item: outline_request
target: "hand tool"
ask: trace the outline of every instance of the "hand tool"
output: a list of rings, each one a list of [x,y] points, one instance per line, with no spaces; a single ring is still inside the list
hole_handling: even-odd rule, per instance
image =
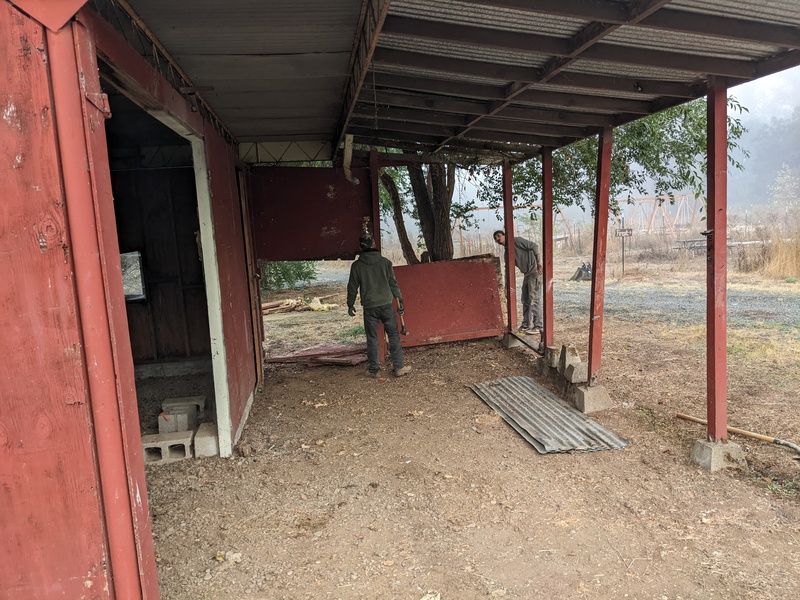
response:
[[[727,431],[731,433],[748,437],[771,443],[789,448],[799,454],[800,454],[800,446],[790,442],[776,438],[728,426]],[[702,419],[681,413],[677,413],[676,416],[682,419],[706,425],[707,421]],[[800,460],[800,457],[792,457],[796,460]]]

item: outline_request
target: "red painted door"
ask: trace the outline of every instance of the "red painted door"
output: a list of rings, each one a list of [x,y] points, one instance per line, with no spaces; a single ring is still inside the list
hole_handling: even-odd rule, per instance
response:
[[[43,27],[4,1],[0,3],[0,197],[0,598],[113,598],[99,475],[95,459],[92,410],[88,390],[72,260],[71,242],[60,175],[45,33]]]

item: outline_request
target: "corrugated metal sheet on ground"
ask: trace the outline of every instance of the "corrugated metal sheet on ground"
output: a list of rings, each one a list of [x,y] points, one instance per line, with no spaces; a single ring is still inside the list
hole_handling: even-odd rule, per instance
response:
[[[572,451],[593,451],[624,448],[630,443],[596,423],[529,377],[521,376],[513,376],[470,386],[483,401],[499,414],[540,453],[552,453]]]

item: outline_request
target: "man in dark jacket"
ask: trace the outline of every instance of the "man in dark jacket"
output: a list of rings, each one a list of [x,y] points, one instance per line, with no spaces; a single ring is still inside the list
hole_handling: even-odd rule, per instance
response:
[[[528,332],[542,332],[541,300],[541,281],[542,267],[538,245],[524,238],[515,236],[514,240],[515,252],[515,265],[524,275],[521,293],[521,297],[523,309],[523,319],[519,331]],[[506,237],[503,231],[497,230],[493,235],[495,241],[502,246],[506,247]]]
[[[364,313],[364,324],[367,341],[367,355],[369,363],[368,376],[376,379],[380,377],[380,366],[378,354],[378,323],[382,323],[389,338],[389,345],[395,376],[406,376],[411,370],[411,366],[404,366],[402,350],[400,344],[397,321],[392,304],[393,298],[398,299],[398,309],[401,316],[404,311],[402,295],[393,272],[392,263],[375,248],[373,238],[366,235],[359,239],[362,254],[351,266],[347,292],[348,314],[353,318],[356,313],[355,307],[356,293],[360,294],[361,303]]]

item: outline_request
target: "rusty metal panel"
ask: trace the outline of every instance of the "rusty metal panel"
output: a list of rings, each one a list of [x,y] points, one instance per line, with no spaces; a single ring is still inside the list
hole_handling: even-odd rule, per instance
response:
[[[205,146],[209,175],[217,259],[219,273],[224,339],[226,354],[232,435],[234,436],[244,415],[248,400],[256,385],[256,362],[250,298],[249,277],[245,252],[242,211],[238,188],[238,176],[236,172],[237,157],[232,150],[210,125],[206,125]]]
[[[523,376],[512,376],[470,386],[482,400],[499,414],[525,439],[541,454],[572,451],[582,452],[624,448],[630,443],[599,425],[531,378]]]
[[[347,180],[342,168],[286,167],[253,167],[251,174],[253,222],[257,258],[272,261],[351,259],[359,252],[358,239],[362,232],[365,218],[372,221],[373,213],[369,169],[353,167],[352,174],[360,181],[357,186]]]
[[[401,337],[402,346],[407,347],[496,336],[501,334],[503,330],[500,295],[498,285],[498,265],[494,259],[477,259],[418,264],[395,267],[394,271],[403,296],[406,309],[404,319],[410,335]]]
[[[0,76],[4,90],[0,101],[0,283],[0,468],[0,598],[111,598],[108,551],[93,446],[92,423],[85,370],[64,197],[60,180],[51,90],[49,84],[45,36],[42,27],[4,1],[0,5]]]

